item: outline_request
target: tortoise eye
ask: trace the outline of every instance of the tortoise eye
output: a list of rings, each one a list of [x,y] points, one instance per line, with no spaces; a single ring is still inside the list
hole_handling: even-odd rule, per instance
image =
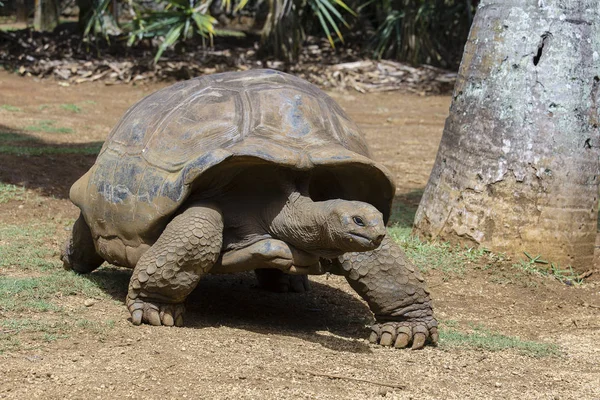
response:
[[[358,217],[359,216],[354,216],[353,219],[354,223],[359,226],[364,227],[365,225],[365,224],[362,218]]]

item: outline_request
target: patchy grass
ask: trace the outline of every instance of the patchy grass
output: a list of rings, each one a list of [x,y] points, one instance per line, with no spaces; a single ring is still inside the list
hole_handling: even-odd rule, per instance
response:
[[[75,104],[61,104],[60,107],[65,110],[70,111],[74,113],[80,113],[82,112],[82,108]]]
[[[53,155],[70,154],[93,155],[97,155],[102,147],[102,143],[91,143],[91,144],[79,147],[63,147],[54,145],[50,145],[42,147],[32,147],[8,145],[0,145],[0,154],[4,154],[20,156],[32,156]]]
[[[25,188],[10,184],[7,184],[0,182],[0,203],[5,203],[12,200],[23,200],[25,193]],[[1,259],[0,262],[1,264]]]
[[[512,264],[512,268],[516,270],[521,271],[529,275],[535,275],[545,277],[551,277],[559,281],[568,285],[575,285],[582,284],[583,280],[570,266],[565,269],[561,269],[560,264],[556,263],[551,263],[544,260],[539,255],[534,257],[531,256],[527,253],[523,253],[527,256],[528,260],[522,260],[517,263]]]
[[[64,127],[56,127],[55,124],[57,122],[50,120],[41,120],[36,125],[32,125],[25,127],[25,130],[37,132],[70,134],[69,133],[74,133],[73,129]]]
[[[57,250],[49,248],[45,243],[47,239],[55,236],[55,229],[53,225],[47,224],[33,224],[28,226],[12,225],[0,225],[0,268],[18,268],[21,270],[31,270],[46,271],[59,268],[59,262],[56,256]]]
[[[411,235],[411,228],[396,226],[388,227],[388,233],[404,250],[413,263],[422,271],[427,271],[431,269],[447,273],[462,275],[465,271],[466,265],[476,263],[489,252],[485,249],[463,248],[443,242],[423,242],[418,238]]]
[[[21,112],[22,110],[22,109],[18,107],[5,104],[1,105],[0,104],[0,109],[3,110],[13,112]]]
[[[47,239],[56,236],[56,226],[52,224],[41,224],[33,223],[27,226],[0,225],[0,304],[0,353],[11,350],[17,350],[33,346],[37,343],[48,342],[65,338],[75,331],[85,331],[101,336],[114,326],[114,321],[94,322],[81,319],[80,311],[71,307],[65,307],[64,299],[70,296],[78,296],[82,298],[95,298],[110,301],[109,291],[121,293],[126,287],[128,275],[124,272],[116,273],[119,278],[116,283],[111,280],[116,271],[99,272],[92,277],[79,275],[69,271],[64,271],[58,258],[58,249],[54,249],[54,242]]]
[[[443,242],[423,242],[418,238],[411,235],[412,227],[417,207],[401,203],[396,203],[393,207],[390,225],[388,228],[388,234],[403,248],[407,255],[420,270],[425,272],[431,269],[440,271],[446,273],[451,273],[461,275],[465,272],[466,265],[479,262],[481,258],[489,252],[485,249],[463,248]]]
[[[17,133],[0,132],[0,142],[15,142],[30,141],[34,141],[38,140],[36,138],[21,134]]]
[[[72,333],[84,330],[94,334],[97,338],[102,339],[113,328],[115,324],[113,320],[108,320],[104,322],[97,322],[84,319],[60,320],[53,320],[25,318],[11,318],[7,319],[0,319],[0,354],[12,350],[17,350],[25,347],[34,348],[36,342],[52,342],[57,340],[69,338]]]
[[[452,347],[468,347],[490,351],[494,352],[499,351],[513,350],[524,355],[536,357],[541,357],[560,356],[561,353],[557,345],[533,341],[524,340],[518,337],[504,335],[479,327],[474,329],[470,332],[466,333],[453,328],[447,328],[443,327],[440,330],[440,345]]]
[[[88,297],[97,297],[104,298],[106,296],[96,283],[72,272],[68,271],[60,271],[52,274],[35,277],[28,277],[20,278],[0,276],[0,310],[14,312],[35,312],[60,311],[62,308],[51,301],[65,296],[80,295]]]

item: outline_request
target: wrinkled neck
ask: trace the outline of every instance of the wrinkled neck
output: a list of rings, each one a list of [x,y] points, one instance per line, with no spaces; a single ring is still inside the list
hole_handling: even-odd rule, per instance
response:
[[[289,193],[285,202],[281,207],[275,207],[279,210],[270,221],[269,226],[269,232],[272,236],[288,243],[300,249],[307,251],[331,248],[332,239],[328,233],[328,229],[330,214],[329,202],[315,202],[308,196],[297,191],[293,191]]]

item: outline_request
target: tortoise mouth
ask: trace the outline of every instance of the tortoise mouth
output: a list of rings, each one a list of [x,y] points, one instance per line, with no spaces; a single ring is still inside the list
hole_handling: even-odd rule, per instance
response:
[[[351,242],[356,242],[362,246],[366,250],[371,250],[377,248],[382,241],[383,237],[378,237],[374,238],[370,237],[357,233],[353,233],[348,233]]]

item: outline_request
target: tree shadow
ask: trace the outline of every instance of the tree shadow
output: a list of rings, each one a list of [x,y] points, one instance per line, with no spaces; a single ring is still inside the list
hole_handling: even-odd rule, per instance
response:
[[[44,141],[34,136],[0,124],[0,182],[20,186],[38,191],[43,195],[55,197],[63,199],[68,197],[70,186],[92,166],[101,147],[103,142],[75,143],[52,143]]]
[[[368,307],[358,299],[341,290],[319,282],[311,281],[311,290],[306,293],[273,293],[258,288],[253,273],[237,273],[239,274],[208,275],[202,278],[197,288],[187,299],[185,322],[186,327],[197,329],[223,326],[236,329],[242,329],[265,335],[275,334],[293,337],[319,344],[330,349],[355,353],[371,353],[370,347],[364,342],[355,339],[368,338],[370,331],[365,327],[373,323],[373,317]],[[125,299],[131,272],[125,268],[105,267],[85,276],[115,300],[121,302]]]
[[[424,192],[424,188],[400,194],[395,196],[390,219],[388,226],[398,226],[404,228],[412,228],[417,210],[423,194]]]

